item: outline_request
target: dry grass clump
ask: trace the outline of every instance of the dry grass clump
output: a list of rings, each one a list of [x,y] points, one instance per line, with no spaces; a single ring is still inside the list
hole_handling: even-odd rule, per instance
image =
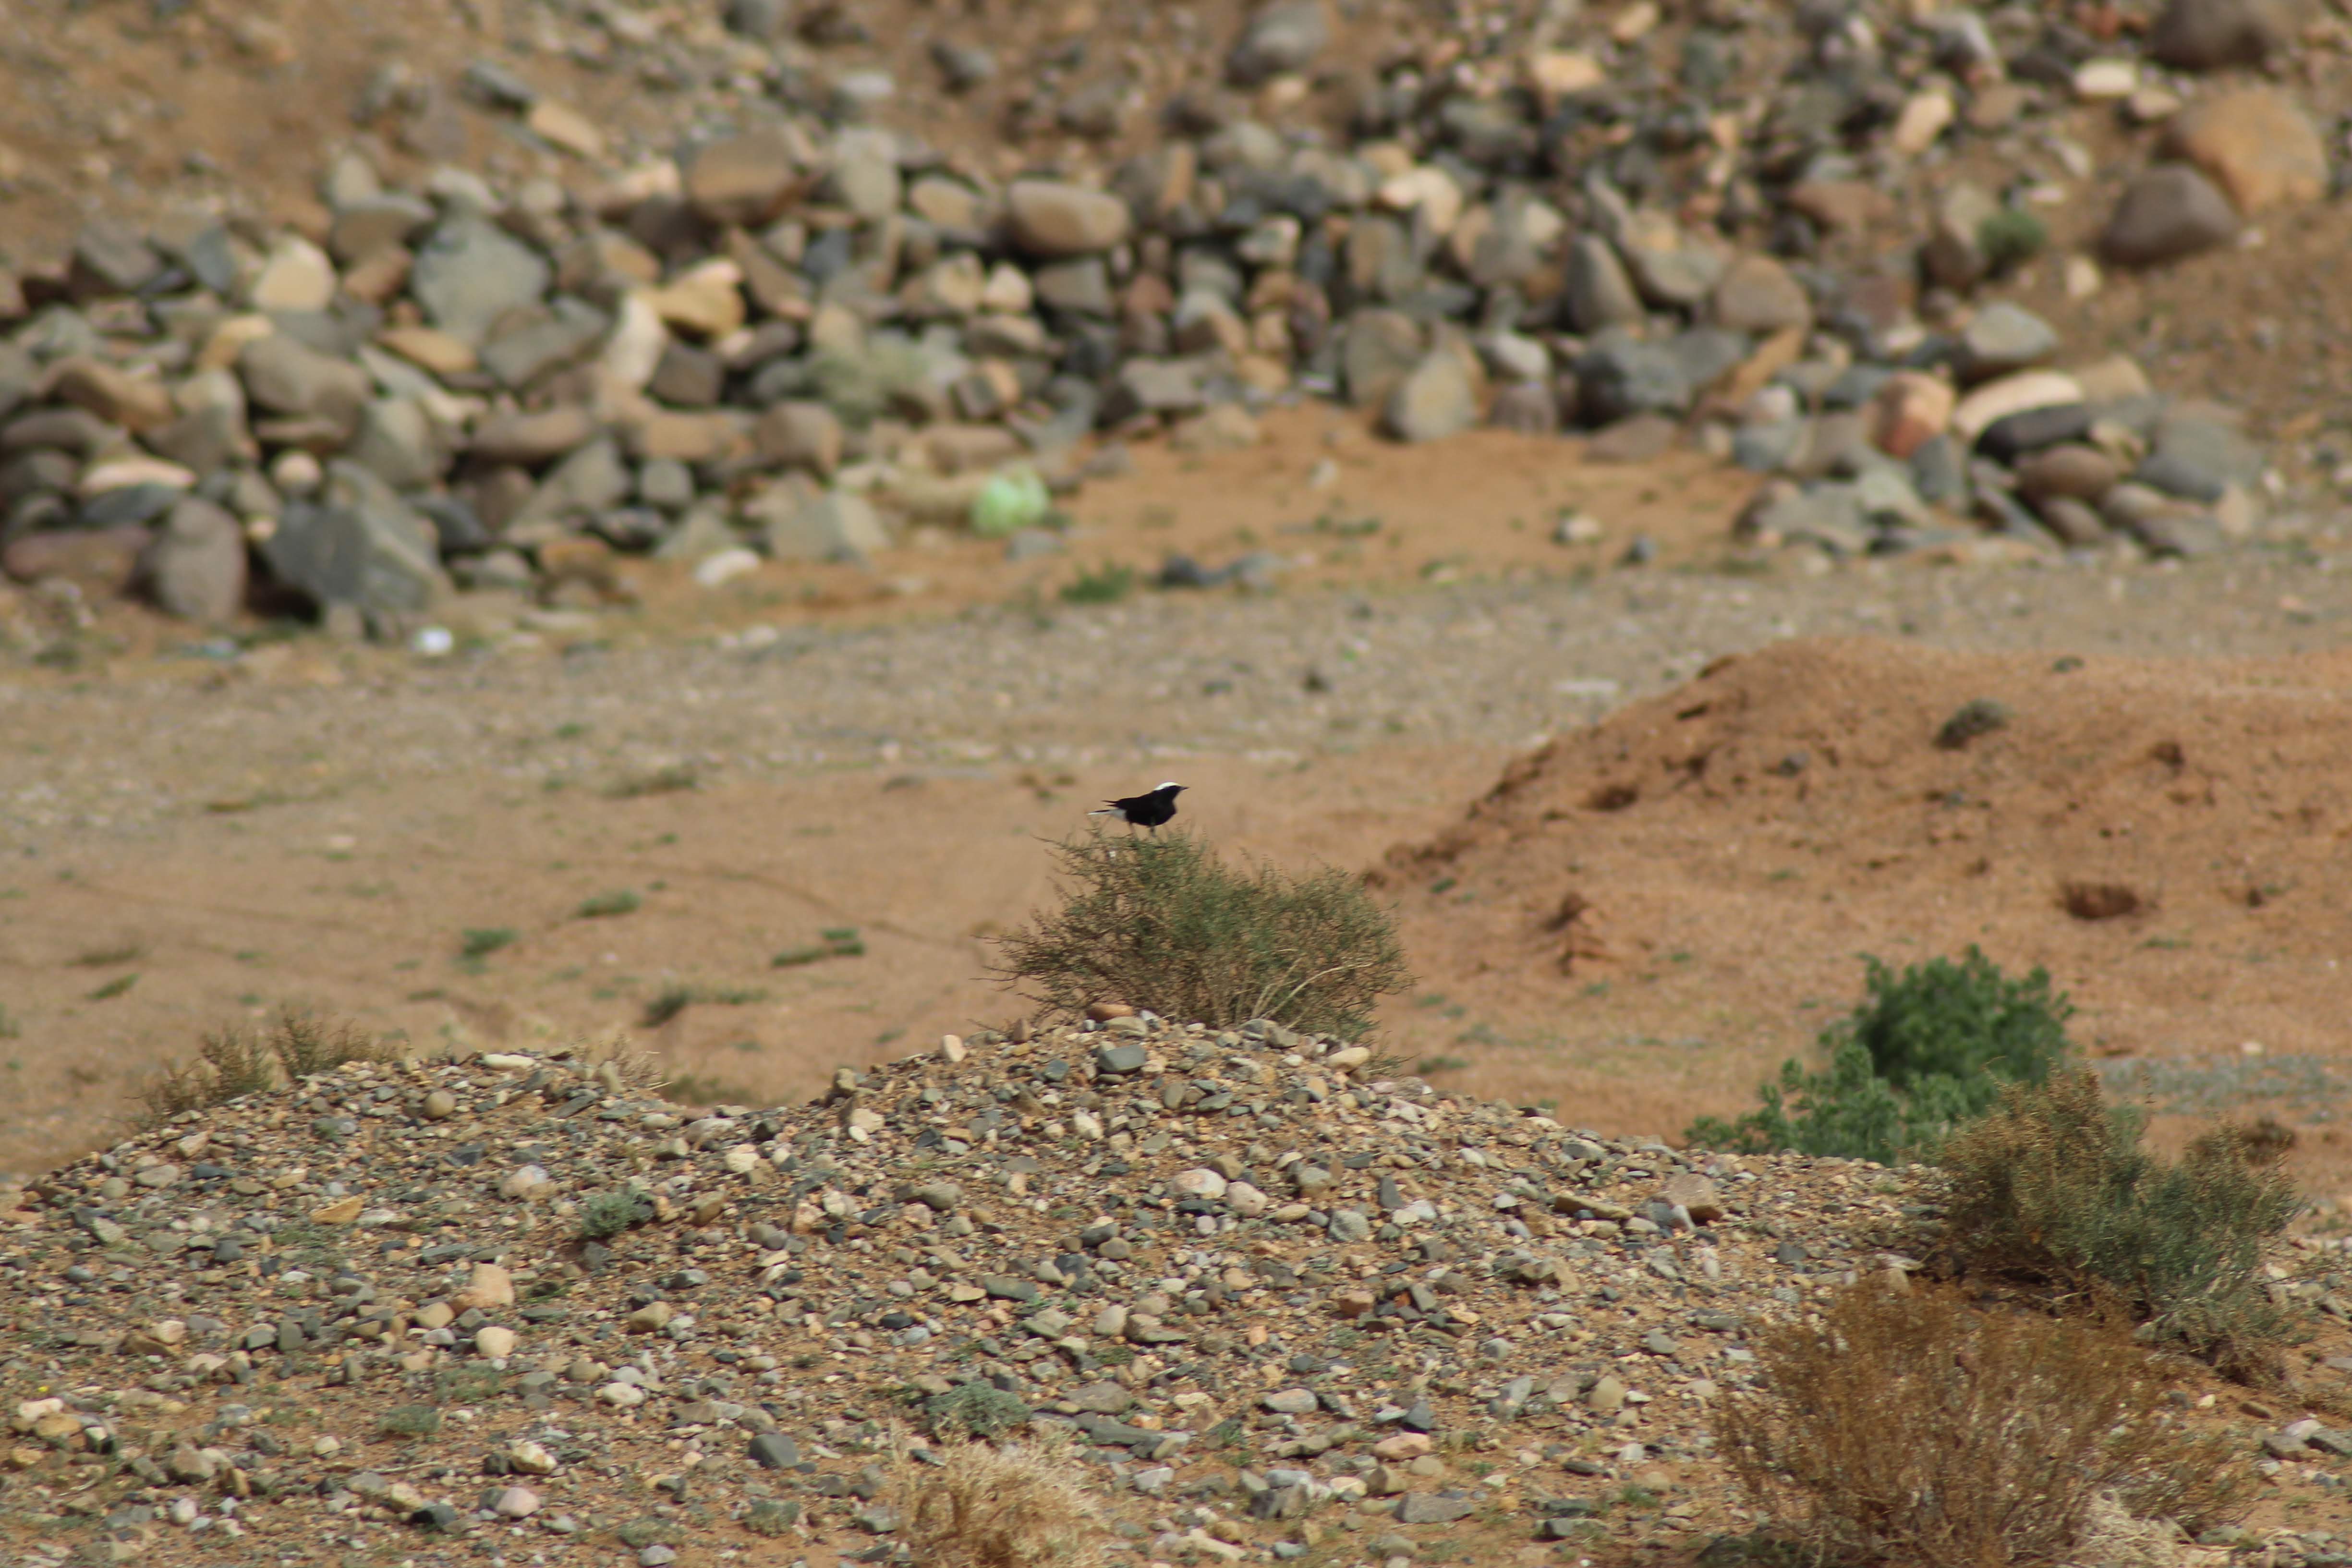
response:
[[[2030,1276],[2095,1303],[2120,1305],[2158,1339],[2176,1341],[2235,1377],[2272,1372],[2293,1321],[2271,1299],[2263,1275],[2263,1247],[2290,1223],[2301,1204],[2293,1184],[2276,1166],[2291,1140],[2281,1127],[2223,1127],[2200,1138],[2174,1163],[2140,1147],[2141,1120],[2131,1109],[2107,1105],[2092,1074],[2055,1073],[2043,1085],[2010,1087],[1995,1109],[1950,1140],[1941,1158],[1954,1178],[1947,1218],[1958,1258],[1969,1268]]]
[[[1297,876],[1260,864],[1243,871],[1226,866],[1202,839],[1181,831],[1145,836],[1096,829],[1055,846],[1066,885],[1063,906],[1002,940],[998,973],[1058,1016],[1074,1018],[1097,1001],[1124,1001],[1176,1019],[1230,1028],[1264,1016],[1304,1032],[1359,1040],[1370,1032],[1377,1001],[1411,984],[1393,917],[1372,900],[1359,879],[1331,867]]]
[[[388,1045],[348,1022],[331,1025],[288,1008],[267,1028],[257,1031],[231,1028],[205,1036],[194,1061],[173,1065],[141,1087],[137,1094],[145,1122],[152,1124],[259,1092],[352,1062],[389,1060],[396,1054]]]
[[[903,1521],[902,1536],[926,1568],[1101,1568],[1106,1560],[1102,1546],[1103,1525],[1097,1502],[1079,1484],[1065,1442],[996,1447],[979,1441],[954,1444],[941,1451],[938,1466],[899,1462],[893,1500]]]
[[[1947,1568],[2028,1568],[2071,1562],[2102,1525],[2103,1494],[2133,1518],[2173,1520],[2192,1531],[2242,1517],[2252,1485],[2247,1467],[2221,1436],[2195,1436],[2160,1409],[2161,1387],[2142,1352],[2126,1341],[2068,1321],[1972,1310],[1950,1294],[1872,1285],[1849,1289],[1819,1319],[1767,1329],[1757,1341],[1768,1389],[1722,1400],[1713,1416],[1723,1458],[1749,1496],[1820,1556]]]

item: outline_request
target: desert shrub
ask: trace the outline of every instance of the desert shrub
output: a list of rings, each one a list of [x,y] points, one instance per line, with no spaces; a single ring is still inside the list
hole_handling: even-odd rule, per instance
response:
[[[933,1436],[944,1438],[965,1436],[993,1440],[1030,1421],[1032,1408],[1016,1395],[984,1383],[964,1384],[928,1399],[924,1407]]]
[[[958,1444],[947,1450],[937,1466],[919,1466],[901,1460],[897,1469],[892,1499],[904,1522],[902,1536],[926,1568],[1102,1568],[1101,1516],[1067,1454],[1064,1444],[997,1447],[979,1443]]]
[[[413,1438],[421,1438],[436,1435],[441,1430],[441,1412],[433,1405],[415,1404],[397,1406],[384,1412],[379,1419],[379,1431],[383,1436]]]
[[[1055,1014],[1075,1017],[1094,1001],[1124,1000],[1182,1020],[1229,1028],[1263,1016],[1307,1032],[1356,1039],[1370,1032],[1376,1001],[1412,984],[1391,914],[1371,900],[1359,880],[1330,867],[1297,876],[1260,864],[1242,872],[1224,865],[1204,841],[1188,833],[1129,834],[1097,829],[1055,847],[1066,884],[1062,906],[1001,941],[998,975]]]
[[[289,1081],[332,1070],[350,1062],[387,1060],[394,1054],[383,1042],[349,1022],[331,1024],[286,1009],[268,1039],[268,1047]]]
[[[1820,1318],[1766,1328],[1755,1340],[1765,1386],[1719,1400],[1711,1415],[1722,1456],[1742,1488],[1818,1559],[1844,1556],[1947,1568],[2070,1563],[2097,1527],[2103,1497],[2137,1519],[2173,1519],[2192,1531],[2241,1517],[2253,1478],[2224,1436],[2194,1436],[2162,1409],[2162,1388],[2141,1351],[2124,1339],[2062,1320],[1972,1310],[1949,1294],[1868,1285],[1846,1289]]]
[[[651,1210],[641,1194],[629,1189],[615,1189],[591,1194],[580,1203],[577,1216],[578,1234],[584,1239],[599,1240],[614,1236],[650,1216]]]
[[[2079,1295],[2121,1304],[2157,1338],[2179,1342],[2232,1374],[2247,1375],[2271,1367],[2292,1322],[2269,1296],[2262,1270],[2264,1246],[2283,1231],[2300,1207],[2293,1184],[2274,1164],[2284,1145],[2263,1129],[2223,1128],[2195,1142],[2178,1163],[2167,1161],[2141,1147],[2142,1119],[2132,1108],[2109,1106],[2092,1074],[2060,1073],[2042,1086],[2011,1085],[1992,1111],[1949,1141],[1942,1159],[1953,1177],[1947,1214],[1956,1255],[1969,1267],[2037,1276]]]
[[[194,1060],[170,1066],[137,1091],[145,1123],[152,1125],[190,1110],[197,1110],[272,1089],[281,1082],[329,1070],[352,1060],[381,1061],[394,1054],[381,1042],[352,1024],[328,1024],[287,1008],[270,1028],[258,1031],[232,1028],[204,1036]]]
[[[742,1519],[743,1528],[752,1534],[766,1537],[784,1535],[801,1519],[802,1506],[797,1500],[761,1499],[751,1501]]]
[[[1896,973],[1875,958],[1865,958],[1865,997],[1853,1013],[1822,1032],[1828,1065],[1811,1071],[1793,1059],[1783,1064],[1779,1081],[1759,1087],[1760,1108],[1731,1121],[1702,1117],[1685,1134],[1697,1145],[1751,1152],[1784,1151],[1885,1162],[1928,1156],[1951,1131],[1989,1110],[2005,1083],[2041,1083],[2070,1050],[2064,1026],[2073,1006],[2038,967],[2022,980],[2011,979],[1973,945],[1960,963],[1938,957]]]
[[[1990,274],[2000,277],[2011,272],[2042,250],[2048,242],[2048,229],[2040,217],[2021,208],[2008,208],[1983,219],[1978,226],[1978,240]]]

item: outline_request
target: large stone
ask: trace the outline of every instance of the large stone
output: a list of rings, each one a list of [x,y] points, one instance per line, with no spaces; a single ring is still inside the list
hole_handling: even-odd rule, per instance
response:
[[[761,462],[776,466],[805,468],[822,478],[829,478],[840,463],[845,437],[841,420],[828,406],[816,401],[782,401],[766,411],[754,427],[753,441]]]
[[[1594,333],[1612,326],[1630,325],[1643,321],[1646,313],[1643,302],[1614,248],[1598,235],[1581,234],[1569,246],[1564,272],[1565,303],[1570,322],[1579,332]]]
[[[2029,370],[1987,383],[1970,391],[1954,408],[1949,426],[1964,442],[1973,443],[1988,427],[2005,417],[2023,411],[2081,404],[2080,385],[2072,377],[2054,371]]]
[[[2099,238],[2100,252],[2110,262],[2127,267],[2154,266],[2231,242],[2240,231],[2240,217],[2227,195],[2198,170],[2184,164],[2163,164],[2142,173],[2126,186]]]
[[[357,200],[337,209],[329,234],[328,247],[331,256],[349,266],[380,253],[404,245],[433,221],[436,209],[423,198],[403,194],[379,194]]]
[[[2059,334],[2046,321],[2017,305],[2003,301],[1986,307],[1959,333],[1958,371],[1964,383],[1974,384],[2040,364],[2054,354],[2060,345]]]
[[[124,591],[133,582],[142,552],[149,542],[148,530],[139,525],[37,531],[18,536],[0,550],[0,571],[21,582],[58,579],[74,584],[88,601],[110,598]]]
[[[2190,70],[2206,70],[2228,66],[2259,64],[2294,38],[2302,7],[2295,0],[2169,0],[2149,32],[2147,47],[2154,58],[2165,64]]]
[[[1712,299],[1712,314],[1717,324],[1742,332],[1760,335],[1790,329],[1809,330],[1812,322],[1811,303],[1804,289],[1782,264],[1769,256],[1749,255],[1734,261],[1717,284]]]
[[[1696,306],[1711,293],[1727,270],[1729,257],[1712,244],[1688,235],[1665,214],[1645,211],[1633,214],[1619,239],[1619,248],[1641,296],[1654,305],[1685,310]]]
[[[809,177],[802,158],[803,147],[796,135],[782,128],[765,127],[715,140],[698,149],[685,173],[685,193],[696,214],[711,224],[755,228],[773,220],[805,190]]]
[[[744,510],[748,518],[761,525],[770,556],[782,561],[860,561],[888,548],[890,542],[875,510],[861,495],[832,489],[807,500],[796,486],[775,486]]]
[[[268,312],[313,312],[324,310],[332,301],[339,283],[334,266],[326,253],[296,234],[281,237],[273,246],[251,288],[249,299],[253,310]]]
[[[604,314],[581,300],[561,297],[548,310],[530,311],[528,319],[483,343],[479,362],[508,388],[520,391],[553,370],[578,362],[598,345],[611,323]]]
[[[1924,445],[1942,433],[1950,422],[1956,401],[1955,390],[1947,383],[1920,372],[1898,372],[1883,383],[1872,399],[1869,438],[1879,449],[1899,458],[1909,458]]]
[[[539,301],[552,278],[551,265],[531,247],[482,217],[467,216],[450,220],[437,228],[417,256],[410,273],[409,291],[424,310],[430,323],[471,347],[479,349],[498,319],[508,311]]]
[[[474,430],[470,445],[471,453],[481,460],[537,468],[584,445],[596,432],[596,420],[588,408],[572,404],[537,412],[491,416]]]
[[[1643,341],[1614,330],[1598,335],[1575,367],[1582,416],[1591,423],[1612,424],[1637,414],[1654,413],[1678,416],[1686,412],[1695,392],[1682,360],[1666,345]]]
[[[2048,497],[2066,497],[2080,500],[2095,500],[2120,478],[2118,464],[2110,455],[2091,445],[2072,442],[2057,444],[2030,455],[2016,466],[2017,491],[2029,502],[2037,503]]]
[[[437,559],[437,536],[429,520],[407,505],[372,472],[340,459],[331,465],[317,500],[289,504],[261,550],[276,579],[306,594],[322,606],[347,605],[364,610],[404,612],[425,609],[443,584]]]
[[[1114,195],[1060,182],[1036,180],[1016,180],[1007,191],[1006,212],[1014,243],[1031,256],[1049,258],[1079,256],[1108,250],[1127,237],[1131,218],[1126,204]]]
[[[1474,1498],[1436,1493],[1407,1492],[1399,1499],[1394,1516],[1401,1524],[1440,1524],[1452,1522],[1466,1518],[1477,1510],[1478,1503]]]
[[[446,467],[446,458],[431,420],[418,403],[407,398],[373,400],[362,408],[355,436],[344,454],[398,490],[416,489],[434,484]]]
[[[1284,0],[1260,9],[1250,20],[1227,59],[1227,77],[1237,86],[1253,87],[1276,75],[1302,71],[1328,44],[1330,34],[1320,0]]]
[[[612,437],[600,437],[582,446],[555,466],[510,521],[509,526],[584,518],[624,503],[633,486],[633,479],[617,443]]]
[[[141,377],[99,359],[79,356],[58,362],[50,374],[50,396],[138,433],[171,423],[176,411],[169,390],[160,382]]]
[[[2328,190],[2329,172],[2326,150],[2317,128],[2288,94],[2275,88],[2256,88],[2192,103],[2174,116],[2166,128],[2159,152],[2198,166],[2219,184],[2242,214],[2250,216],[2274,206],[2318,201]]]
[[[254,405],[277,414],[322,420],[347,433],[354,429],[373,390],[367,373],[355,363],[320,353],[287,333],[276,332],[247,343],[239,353],[236,364],[247,396]]]
[[[1426,356],[1415,369],[1394,387],[1384,406],[1383,425],[1391,436],[1411,444],[1440,439],[1472,426],[1478,416],[1476,380],[1465,354],[1443,345]]]
[[[1935,203],[1929,235],[1922,249],[1921,263],[1929,281],[1951,290],[1967,290],[1986,276],[1990,264],[1981,240],[1985,224],[2001,213],[2000,203],[1973,182],[1960,181],[1941,195]]]
[[[1358,407],[1381,406],[1421,362],[1425,349],[1422,325],[1402,312],[1381,309],[1368,309],[1356,311],[1346,322],[1340,346],[1340,368],[1344,393],[1349,404]]]

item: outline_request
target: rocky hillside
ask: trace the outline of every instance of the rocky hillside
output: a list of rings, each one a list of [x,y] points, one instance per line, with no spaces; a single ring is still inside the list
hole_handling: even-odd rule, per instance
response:
[[[2082,302],[2106,276],[2255,239],[2252,220],[2306,210],[2330,183],[2325,139],[2290,92],[2231,75],[2306,42],[2264,6],[2177,0],[2161,12],[1878,14],[1871,7],[1496,8],[1474,19],[1274,5],[1215,42],[1158,13],[1121,15],[1139,43],[1110,55],[1068,26],[1016,91],[993,46],[929,18],[921,81],[850,63],[884,31],[844,11],[731,6],[726,30],[602,25],[573,54],[690,84],[657,128],[605,125],[487,56],[442,82],[387,67],[308,202],[267,219],[220,191],[150,218],[88,223],[57,260],[0,272],[5,569],[65,606],[136,588],[175,615],[221,624],[247,609],[307,609],[391,638],[415,635],[452,586],[592,607],[628,597],[618,555],[674,559],[713,585],[772,560],[869,559],[924,528],[976,532],[1019,556],[1060,550],[1055,497],[1125,465],[1120,441],[1152,436],[1201,453],[1252,444],[1267,405],[1307,395],[1343,399],[1407,443],[1495,423],[1540,439],[1585,431],[1584,460],[1641,461],[1689,439],[1769,479],[1741,521],[1751,538],[1854,557],[1997,537],[2017,555],[2109,546],[2187,554],[2251,532],[2263,510],[2265,458],[2227,409],[2161,396],[2144,365],[2001,296],[2046,273]],[[942,89],[1001,94],[990,142],[934,139],[891,106]],[[2099,177],[2147,159],[2096,234],[2069,228]],[[474,167],[440,127],[479,120],[509,144]]]

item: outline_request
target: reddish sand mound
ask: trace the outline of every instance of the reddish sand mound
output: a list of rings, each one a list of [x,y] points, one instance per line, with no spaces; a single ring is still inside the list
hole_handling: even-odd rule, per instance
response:
[[[2200,1056],[2259,1041],[2266,1053],[2351,1054],[2352,857],[2352,653],[2264,662],[2170,662],[1954,653],[1873,639],[1791,642],[1718,663],[1689,685],[1552,742],[1513,765],[1457,826],[1426,845],[1398,847],[1375,877],[1402,897],[1414,952],[1431,990],[1474,985],[1507,1030],[1485,1037],[1526,1048],[1478,1052],[1459,1071],[1489,1091],[1591,1097],[1594,1113],[1653,1116],[1659,1132],[1678,1130],[1695,1101],[1744,1102],[1758,1073],[1858,994],[1862,952],[1900,963],[1978,943],[2006,967],[2047,966],[2081,1007],[2076,1037],[2104,1055]]]

